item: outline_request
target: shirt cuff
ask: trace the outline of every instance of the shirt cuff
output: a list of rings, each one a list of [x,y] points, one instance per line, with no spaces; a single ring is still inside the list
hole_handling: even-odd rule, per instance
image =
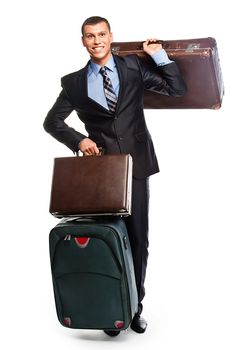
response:
[[[151,55],[152,60],[153,59],[157,66],[161,66],[172,63],[173,61],[169,59],[167,54],[165,50],[163,49],[161,49],[161,50]]]

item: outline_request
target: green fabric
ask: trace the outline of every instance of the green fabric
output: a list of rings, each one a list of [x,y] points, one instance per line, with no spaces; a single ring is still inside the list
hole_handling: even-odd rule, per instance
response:
[[[131,251],[125,224],[121,218],[113,218],[109,219],[99,218],[90,220],[86,219],[82,220],[63,220],[50,232],[50,254],[55,298],[58,318],[62,325],[73,328],[102,329],[127,329],[133,317],[137,310],[137,297],[133,265]],[[90,239],[85,248],[79,246],[74,239],[77,237],[89,237]]]

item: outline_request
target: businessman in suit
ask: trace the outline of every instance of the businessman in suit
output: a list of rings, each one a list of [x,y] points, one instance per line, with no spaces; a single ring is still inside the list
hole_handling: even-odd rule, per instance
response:
[[[184,95],[186,88],[184,81],[175,62],[170,61],[162,46],[153,39],[147,40],[143,43],[143,50],[154,60],[155,68],[149,68],[135,55],[121,57],[111,54],[111,43],[113,38],[109,23],[105,18],[95,16],[86,19],[82,26],[82,42],[90,56],[90,60],[83,69],[65,76],[61,80],[62,90],[54,105],[48,113],[44,123],[45,130],[58,140],[66,145],[74,152],[80,151],[85,155],[99,155],[99,147],[104,147],[106,154],[115,154],[119,153],[130,154],[133,158],[132,215],[125,219],[129,235],[133,256],[138,296],[138,311],[131,324],[131,328],[138,333],[144,333],[147,326],[146,320],[141,316],[142,310],[142,301],[145,295],[144,283],[146,272],[148,253],[148,219],[149,197],[149,176],[159,171],[158,165],[151,137],[146,125],[143,109],[143,90],[150,90],[161,94],[178,97]],[[74,109],[80,119],[84,123],[87,135],[82,134],[66,124],[65,120]],[[116,331],[105,331],[110,336],[115,336],[120,333]]]

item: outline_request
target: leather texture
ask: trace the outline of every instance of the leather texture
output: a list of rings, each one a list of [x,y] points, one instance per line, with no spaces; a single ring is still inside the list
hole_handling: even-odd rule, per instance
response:
[[[129,215],[131,212],[132,173],[132,156],[121,154],[119,155],[87,156],[83,157],[67,157],[55,158],[52,182],[50,205],[50,213],[57,217],[91,215]]]
[[[224,90],[223,80],[222,75],[216,40],[210,37],[205,38],[190,39],[176,40],[166,40],[162,41],[163,48],[165,49],[170,59],[175,61],[178,65],[185,81],[187,86],[187,93],[179,98],[170,97],[150,91],[145,91],[144,96],[144,107],[151,109],[174,108],[201,108],[218,109],[221,107]],[[154,70],[154,63],[150,57],[146,55],[142,48],[142,42],[114,42],[112,45],[112,50],[114,54],[124,57],[130,54],[137,54],[147,64]]]

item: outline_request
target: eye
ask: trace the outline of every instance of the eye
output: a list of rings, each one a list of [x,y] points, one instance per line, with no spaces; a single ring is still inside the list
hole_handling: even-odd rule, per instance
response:
[[[100,33],[100,36],[103,37],[107,34],[104,33]]]
[[[87,34],[86,37],[88,39],[92,39],[93,35],[91,34]]]

